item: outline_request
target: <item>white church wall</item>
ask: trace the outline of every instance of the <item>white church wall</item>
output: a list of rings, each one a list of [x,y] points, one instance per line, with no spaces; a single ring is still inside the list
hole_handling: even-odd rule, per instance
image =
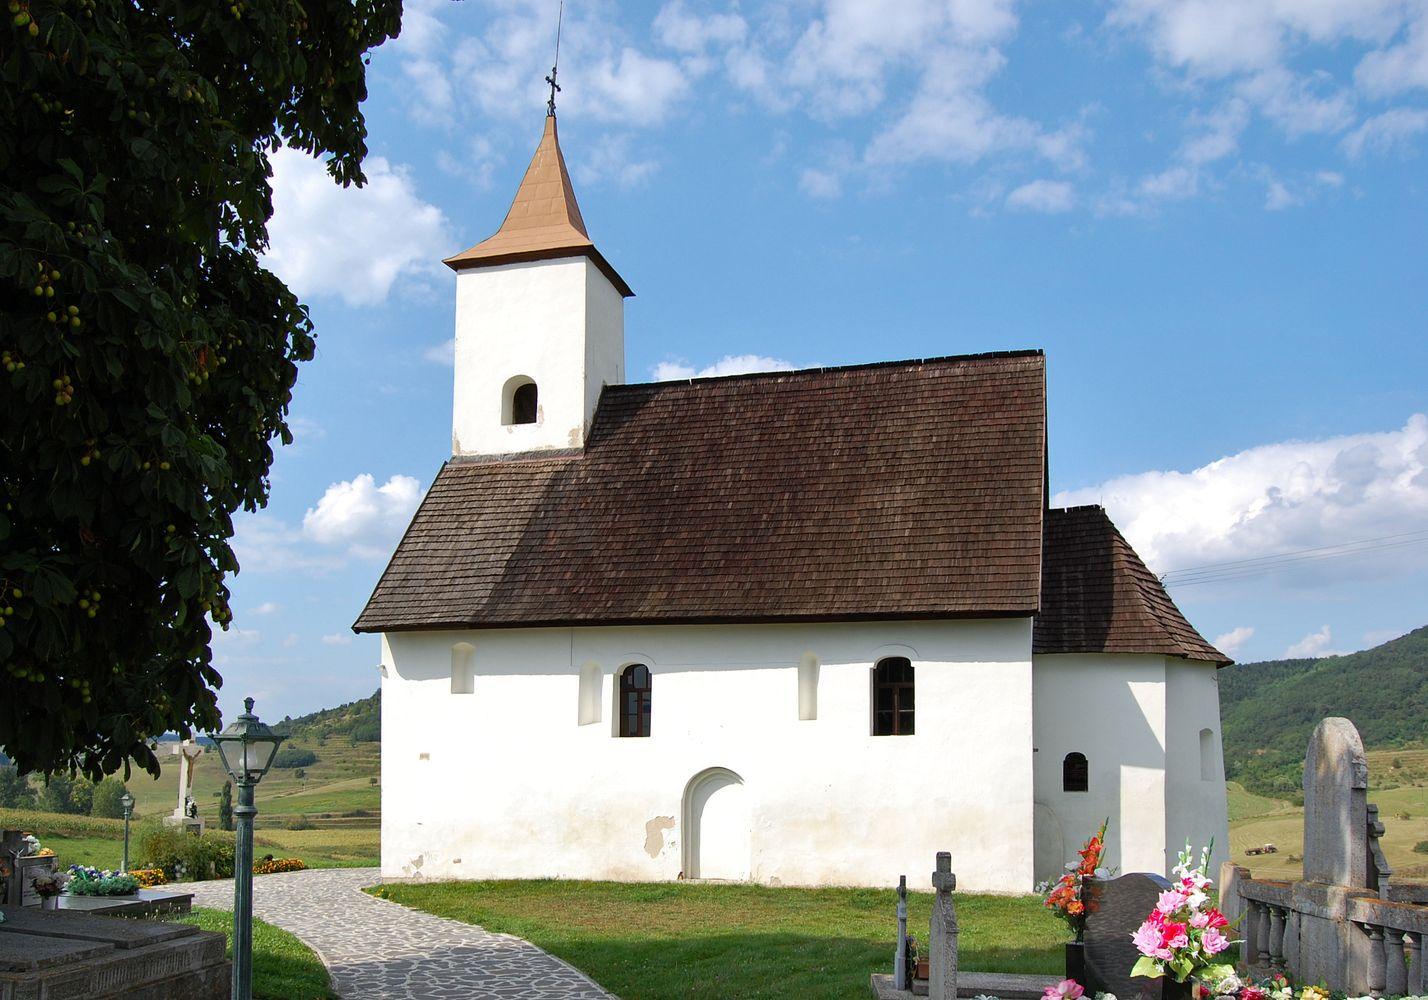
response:
[[[1087,838],[1109,817],[1106,863],[1126,871],[1165,871],[1166,822],[1165,813],[1165,660],[1161,656],[1118,654],[1041,654],[1034,657],[1036,845],[1035,871],[1038,880],[1057,877]],[[1068,753],[1084,753],[1088,766],[1087,792],[1063,791],[1063,763]]]
[[[528,451],[582,447],[602,384],[623,380],[623,299],[596,266],[584,256],[468,269],[457,273],[455,339],[455,365],[452,452],[457,455],[518,453]],[[502,422],[503,390],[512,378],[529,377],[538,387],[537,423],[516,425]]]
[[[1167,660],[1168,757],[1166,785],[1167,805],[1167,845],[1171,861],[1188,840],[1197,851],[1213,842],[1214,848],[1210,870],[1213,878],[1218,872],[1220,863],[1228,859],[1227,799],[1224,772],[1219,705],[1218,671],[1213,665],[1172,658]]]
[[[390,634],[384,647],[382,871],[389,878],[557,877],[671,880],[700,862],[730,872],[745,852],[749,878],[769,884],[894,885],[900,873],[925,888],[937,850],[952,850],[960,885],[978,890],[1027,891],[1032,885],[1032,674],[1028,619],[958,622],[537,629]],[[871,667],[887,655],[905,655],[915,664],[917,732],[910,736],[871,736]],[[652,670],[652,736],[619,739],[614,704],[620,668],[642,662]],[[718,844],[685,843],[690,782],[695,798],[706,794]],[[466,641],[475,648],[473,694],[451,695],[451,647]],[[800,720],[800,664],[809,653],[818,659],[816,718]],[[602,718],[595,725],[581,708],[581,678],[592,679],[591,663],[599,666]],[[730,843],[729,829],[746,814],[748,844]]]

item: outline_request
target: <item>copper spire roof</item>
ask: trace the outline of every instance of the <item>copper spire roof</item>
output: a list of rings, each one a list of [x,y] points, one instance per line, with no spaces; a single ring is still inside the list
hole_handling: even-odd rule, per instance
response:
[[[596,249],[587,232],[559,144],[555,115],[548,115],[545,120],[544,133],[500,229],[492,236],[444,262],[454,270],[517,262],[579,256],[589,257],[624,296],[633,296],[631,289]]]

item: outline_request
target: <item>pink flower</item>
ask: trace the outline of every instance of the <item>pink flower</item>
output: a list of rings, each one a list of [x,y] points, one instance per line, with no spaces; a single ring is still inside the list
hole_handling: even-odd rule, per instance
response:
[[[1155,919],[1145,921],[1141,926],[1132,936],[1133,942],[1141,954],[1152,958],[1163,957],[1158,954],[1161,940],[1160,928]],[[1158,911],[1153,917],[1159,917]]]
[[[1079,1000],[1084,994],[1084,988],[1074,980],[1066,979],[1053,986],[1046,988],[1043,995],[1043,1000]]]
[[[1168,915],[1172,914],[1182,907],[1186,900],[1186,894],[1175,889],[1159,893],[1156,909],[1161,914]]]
[[[1207,928],[1202,937],[1202,944],[1206,953],[1211,956],[1228,949],[1230,943],[1229,939],[1216,928]]]
[[[1190,927],[1194,929],[1204,929],[1209,926],[1210,917],[1208,913],[1201,911],[1193,914],[1189,922]]]
[[[1222,928],[1228,926],[1228,920],[1218,909],[1210,908],[1206,913],[1208,918],[1208,922],[1207,926],[1213,928]]]
[[[1161,929],[1162,939],[1160,943],[1162,949],[1176,949],[1185,947],[1189,942],[1186,925],[1177,923],[1167,923]],[[1170,957],[1166,955],[1161,957]]]
[[[1265,990],[1252,986],[1247,985],[1240,990],[1239,1000],[1267,1000],[1267,993]]]

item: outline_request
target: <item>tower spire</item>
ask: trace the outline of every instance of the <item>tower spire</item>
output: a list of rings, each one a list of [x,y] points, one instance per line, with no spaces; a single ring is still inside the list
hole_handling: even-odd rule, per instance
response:
[[[547,107],[547,117],[555,117],[556,104],[555,100],[556,94],[562,90],[557,81],[558,60],[563,20],[563,0],[561,0],[558,16],[557,31],[555,50],[555,55],[551,72],[544,80],[550,85],[550,95]]]

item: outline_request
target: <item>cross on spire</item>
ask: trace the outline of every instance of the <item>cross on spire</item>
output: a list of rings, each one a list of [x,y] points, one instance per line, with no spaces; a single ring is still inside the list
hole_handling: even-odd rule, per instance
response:
[[[547,110],[548,117],[554,117],[556,105],[555,100],[556,94],[563,89],[556,83],[561,32],[563,20],[563,0],[561,0],[558,16],[557,33],[555,52],[555,57],[551,72],[544,80],[550,85],[550,96],[548,101]]]

